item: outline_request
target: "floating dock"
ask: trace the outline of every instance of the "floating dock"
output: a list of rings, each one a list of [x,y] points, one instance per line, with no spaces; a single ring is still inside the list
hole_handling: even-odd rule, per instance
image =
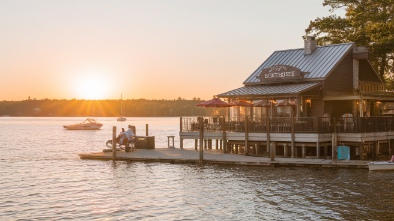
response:
[[[351,168],[368,169],[368,161],[356,160],[339,160],[334,162],[330,159],[288,158],[282,158],[276,157],[273,162],[269,157],[263,157],[247,156],[239,154],[224,154],[219,150],[213,149],[209,149],[203,151],[203,164],[245,165],[252,166],[265,166],[278,167],[282,166],[289,167],[310,167],[333,168]],[[80,159],[97,160],[133,161],[152,162],[183,163],[200,164],[200,152],[193,149],[161,148],[154,149],[138,149],[132,152],[116,151],[116,156],[114,157],[112,152],[79,153]]]

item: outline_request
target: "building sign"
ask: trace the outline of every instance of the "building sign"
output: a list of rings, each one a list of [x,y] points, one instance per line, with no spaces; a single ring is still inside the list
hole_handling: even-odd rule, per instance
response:
[[[298,68],[286,65],[275,65],[268,68],[263,69],[258,77],[262,83],[275,82],[287,81],[291,81],[298,80],[303,78],[302,72]]]

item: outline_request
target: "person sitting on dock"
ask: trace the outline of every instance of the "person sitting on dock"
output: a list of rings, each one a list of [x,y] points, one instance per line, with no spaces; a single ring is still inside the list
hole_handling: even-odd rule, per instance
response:
[[[127,137],[128,143],[126,146],[126,149],[125,149],[127,153],[130,149],[129,144],[132,144],[133,143],[135,138],[135,134],[132,129],[132,126],[130,125],[128,125],[128,129],[125,133],[126,137]]]
[[[124,128],[120,129],[122,130],[119,134],[116,139],[117,143],[119,143],[119,145],[125,144],[125,143],[127,136]]]

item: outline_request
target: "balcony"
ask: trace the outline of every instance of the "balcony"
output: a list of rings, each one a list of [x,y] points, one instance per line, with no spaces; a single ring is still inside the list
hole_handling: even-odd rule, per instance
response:
[[[243,133],[247,132],[252,133],[315,133],[362,133],[385,132],[394,130],[394,117],[350,117],[346,118],[342,117],[337,118],[331,117],[297,117],[299,118],[283,117],[257,118],[249,119],[251,118],[246,117],[241,120],[226,119],[222,116],[210,116],[208,117],[203,117],[203,126],[204,132],[239,132]],[[196,117],[192,118],[182,118],[181,127],[181,132],[198,132],[200,127]]]

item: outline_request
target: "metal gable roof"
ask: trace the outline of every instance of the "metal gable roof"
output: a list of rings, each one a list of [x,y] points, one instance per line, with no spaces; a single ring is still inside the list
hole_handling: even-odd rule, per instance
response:
[[[219,97],[227,97],[248,96],[264,96],[275,95],[275,96],[279,95],[298,94],[307,90],[311,89],[316,86],[320,85],[320,82],[309,82],[307,83],[290,84],[284,85],[260,85],[246,86],[236,89],[220,94],[216,95]]]
[[[326,46],[319,46],[314,50],[312,54],[308,55],[304,55],[304,48],[287,50],[279,51],[275,51],[268,59],[264,61],[262,65],[249,76],[244,82],[244,84],[252,84],[261,83],[258,77],[261,73],[262,69],[270,67],[274,65],[287,65],[299,68],[303,72],[308,73],[304,75],[304,79],[314,79],[325,78],[330,72],[347,53],[354,45],[354,43],[345,43],[343,44],[337,44]]]

